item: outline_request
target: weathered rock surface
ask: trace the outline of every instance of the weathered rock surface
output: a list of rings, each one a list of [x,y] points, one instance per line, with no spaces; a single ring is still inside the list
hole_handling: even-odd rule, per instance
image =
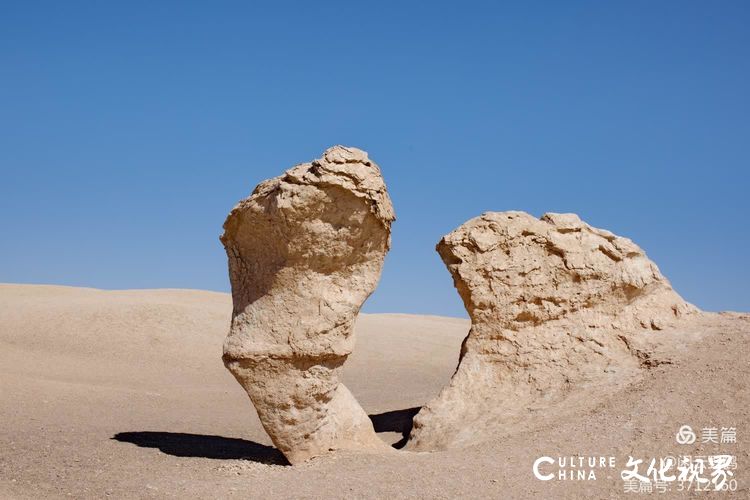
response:
[[[390,245],[390,227],[395,215],[378,166],[360,149],[338,146],[328,149],[320,159],[293,167],[282,175],[259,184],[250,197],[240,202],[228,215],[221,240],[227,251],[234,309],[230,332],[224,344],[223,362],[248,393],[268,434],[291,463],[300,462],[335,449],[387,449],[386,445],[376,436],[369,418],[345,386],[339,382],[341,367],[354,347],[353,324],[362,304],[376,287],[385,255]]]
[[[588,225],[573,214],[545,214],[540,220],[522,212],[486,213],[467,222],[438,242],[437,251],[448,268],[473,324],[462,346],[459,365],[448,386],[416,416],[408,448],[422,450],[446,448],[472,443],[523,417],[531,409],[539,409],[564,399],[574,388],[631,376],[641,367],[652,362],[649,349],[652,339],[683,316],[698,310],[683,300],[641,249],[630,240]]]

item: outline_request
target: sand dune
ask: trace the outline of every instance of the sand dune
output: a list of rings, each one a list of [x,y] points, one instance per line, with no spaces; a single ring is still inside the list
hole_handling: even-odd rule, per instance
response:
[[[565,412],[554,415],[529,415],[528,421],[486,443],[459,450],[435,453],[337,454],[290,468],[270,443],[248,399],[221,362],[222,343],[228,329],[232,301],[228,294],[185,290],[103,291],[85,288],[0,284],[0,498],[73,497],[77,498],[252,497],[411,497],[596,498],[622,495],[621,471],[629,454],[647,458],[679,453],[704,455],[721,451],[737,454],[739,491],[725,496],[746,498],[750,457],[748,368],[750,317],[736,314],[709,315],[682,327],[679,333],[695,341],[666,355],[669,363],[653,367],[633,384],[615,392],[571,400]],[[455,369],[460,344],[468,329],[469,320],[397,314],[361,315],[357,323],[357,346],[346,366],[343,380],[373,419],[380,436],[390,444],[400,440],[413,410],[438,394]],[[590,481],[538,481],[531,475],[531,463],[540,455],[606,454],[616,456],[618,467]],[[675,444],[675,431],[682,425],[737,427],[737,444]]]

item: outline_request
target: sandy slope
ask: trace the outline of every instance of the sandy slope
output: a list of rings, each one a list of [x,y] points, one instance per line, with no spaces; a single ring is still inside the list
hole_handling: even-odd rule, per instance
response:
[[[185,290],[107,291],[53,286],[0,285],[0,498],[75,497],[79,498],[206,497],[391,497],[616,498],[624,495],[619,475],[629,454],[643,458],[679,454],[731,453],[737,455],[739,492],[719,494],[718,498],[747,498],[750,475],[749,375],[750,317],[738,315],[711,315],[683,327],[679,333],[696,340],[667,354],[671,362],[651,369],[629,387],[603,396],[592,393],[571,400],[567,411],[554,415],[530,415],[528,421],[489,442],[463,450],[419,454],[398,452],[382,455],[341,454],[289,468],[265,435],[244,392],[219,360],[232,306],[227,294]],[[384,439],[397,442],[410,411],[438,393],[455,368],[460,343],[468,328],[468,320],[395,314],[362,316],[357,323],[358,345],[346,366],[345,382],[374,420]],[[539,455],[614,454],[618,468],[598,474],[596,482],[538,481],[531,475],[531,464]],[[684,423],[699,428],[706,426],[736,426],[738,443],[677,445],[673,434]],[[662,498],[675,494],[652,494]]]

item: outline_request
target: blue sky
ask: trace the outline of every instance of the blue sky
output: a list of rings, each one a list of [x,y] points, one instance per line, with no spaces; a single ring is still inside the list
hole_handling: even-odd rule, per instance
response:
[[[642,246],[686,299],[708,310],[750,310],[748,250],[750,246],[750,2],[639,1],[602,2],[180,2],[2,2],[0,14],[0,282],[49,283],[120,289],[168,287],[228,290],[225,254],[218,238],[226,213],[259,182],[338,144],[361,147],[380,165],[397,211],[392,243],[379,288],[364,307],[365,312],[406,312],[464,316],[464,310],[434,246],[441,236],[483,211],[575,212],[590,223],[629,237]]]

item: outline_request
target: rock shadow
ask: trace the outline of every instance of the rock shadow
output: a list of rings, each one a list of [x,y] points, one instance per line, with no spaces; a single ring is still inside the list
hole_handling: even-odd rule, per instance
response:
[[[242,439],[210,435],[167,432],[140,431],[138,432],[121,432],[114,435],[111,439],[121,442],[130,443],[140,447],[149,448],[156,448],[166,454],[179,457],[195,457],[199,458],[249,460],[266,464],[283,465],[289,465],[288,461],[279,450],[273,447]]]
[[[375,433],[393,432],[402,434],[402,439],[391,445],[396,449],[402,449],[406,444],[413,426],[413,420],[416,414],[420,411],[421,407],[410,408],[369,415],[374,427]]]

